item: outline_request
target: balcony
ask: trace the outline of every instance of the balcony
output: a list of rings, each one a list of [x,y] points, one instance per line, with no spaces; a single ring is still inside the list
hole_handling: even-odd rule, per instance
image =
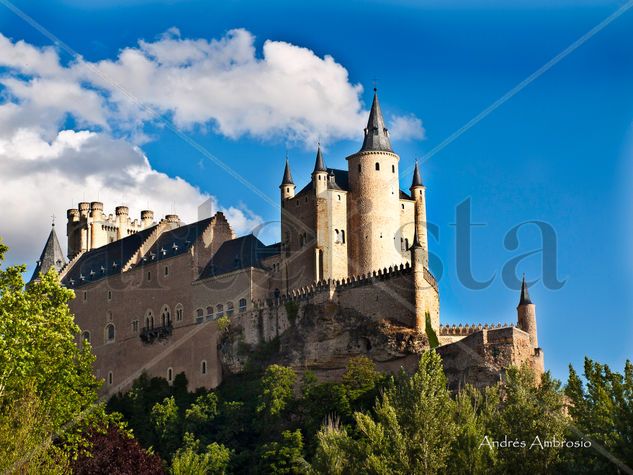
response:
[[[144,343],[149,344],[168,338],[172,334],[173,328],[172,324],[168,323],[167,325],[156,327],[150,328],[144,327],[140,334],[140,338]]]

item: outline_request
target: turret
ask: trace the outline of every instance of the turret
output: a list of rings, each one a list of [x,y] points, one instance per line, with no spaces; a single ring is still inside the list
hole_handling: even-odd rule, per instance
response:
[[[149,210],[142,210],[141,213],[141,225],[143,229],[145,229],[153,225],[154,219],[154,215],[153,211]]]
[[[375,270],[403,262],[400,247],[396,243],[396,237],[400,235],[400,202],[398,168],[399,156],[392,151],[389,135],[382,114],[376,90],[375,91],[367,125],[364,131],[364,140],[360,150],[347,158],[349,174],[349,202],[348,217],[350,274],[354,275],[370,273]]]
[[[169,215],[165,215],[165,221],[169,223],[174,223],[179,224],[180,222],[179,216],[175,214],[167,214]]]
[[[536,309],[530,298],[528,291],[528,286],[525,279],[525,274],[522,281],[520,299],[517,309],[518,323],[519,328],[529,334],[530,342],[534,348],[538,348],[537,328],[536,319]]]
[[[126,206],[117,206],[115,209],[116,220],[117,226],[117,231],[116,240],[122,239],[127,236],[128,223],[129,219],[129,208]]]
[[[323,158],[320,146],[320,143],[318,146],[314,169],[312,175],[313,187],[317,196],[321,195],[321,194],[327,190],[327,185],[328,173]]]
[[[90,249],[90,231],[88,223],[89,217],[90,207],[90,203],[86,202],[80,202],[78,206],[79,210],[80,220],[78,229],[79,239],[79,251],[86,251]]]
[[[415,312],[415,328],[417,332],[424,333],[426,329],[426,314],[430,309],[426,307],[426,302],[424,292],[428,285],[425,281],[424,277],[425,259],[425,251],[421,244],[416,230],[414,233],[413,245],[410,247],[414,284]]]
[[[288,157],[286,159],[284,173],[280,186],[281,194],[281,198],[282,202],[295,196],[296,185],[295,185],[291,174]]]
[[[79,208],[72,208],[67,210],[67,255],[70,260],[74,256],[80,251],[80,230],[79,226],[80,216]]]
[[[426,212],[425,187],[422,181],[418,163],[416,160],[413,176],[412,184],[410,188],[412,198],[415,200],[415,212],[414,216],[415,222],[415,232],[417,235],[424,254],[423,263],[424,267],[428,267],[428,247],[427,224]]]

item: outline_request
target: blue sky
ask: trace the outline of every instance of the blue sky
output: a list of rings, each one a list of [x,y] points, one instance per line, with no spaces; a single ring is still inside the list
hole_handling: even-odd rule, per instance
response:
[[[631,188],[633,144],[633,8],[616,20],[422,165],[429,220],[439,226],[439,240],[431,240],[431,251],[442,261],[441,316],[443,323],[514,322],[518,291],[505,285],[500,276],[503,265],[513,257],[541,246],[535,226],[520,230],[518,251],[504,249],[505,233],[520,223],[536,220],[550,224],[557,234],[557,274],[566,284],[557,290],[544,287],[539,254],[520,262],[519,270],[537,282],[530,290],[538,312],[539,338],[549,370],[562,379],[570,362],[579,367],[585,354],[620,369],[633,348],[630,281],[633,276]],[[177,28],[181,39],[221,39],[232,29],[241,28],[253,35],[257,59],[261,60],[265,41],[283,42],[310,50],[319,58],[329,55],[349,74],[344,92],[362,101],[355,117],[370,105],[372,81],[377,80],[382,107],[388,119],[422,120],[424,139],[414,129],[405,140],[392,133],[395,150],[401,156],[401,188],[408,189],[411,165],[501,96],[625,3],[616,1],[592,2],[479,2],[294,2],[110,1],[67,1],[14,1],[15,5],[92,63],[116,60],[121,49],[138,47],[138,41],[159,42],[169,28]],[[138,127],[118,127],[111,117],[105,126],[84,110],[79,120],[71,111],[51,119],[51,129],[39,136],[51,142],[51,130],[97,131],[137,147],[147,156],[152,172],[167,175],[166,187],[177,176],[201,192],[182,187],[170,205],[181,215],[194,212],[200,195],[212,195],[225,210],[233,207],[245,224],[278,219],[278,209],[236,181],[162,123],[150,119]],[[218,131],[217,122],[203,118],[192,124],[178,124],[178,128],[276,201],[286,147],[298,186],[306,182],[314,160],[316,136],[325,141],[327,166],[345,168],[344,157],[360,147],[361,125],[355,138],[344,125],[329,135],[321,122],[300,137],[283,127],[264,133]],[[43,223],[34,228],[20,216],[0,227],[0,233],[15,249],[8,262],[35,260],[46,237],[50,214],[62,215],[71,202],[58,203],[53,196],[36,207]],[[482,290],[469,290],[457,279],[454,224],[457,205],[470,198],[474,222],[486,224],[473,231],[473,274],[482,281],[496,274],[493,284]],[[20,39],[38,49],[52,42],[0,4],[0,32],[14,44]],[[5,82],[0,88],[0,103],[25,104]],[[1,76],[24,79],[25,73],[5,64]],[[5,209],[16,205],[0,192],[0,204]],[[116,175],[100,182],[107,197],[106,184],[116,185]],[[60,50],[61,65],[68,66],[73,59]],[[120,194],[121,200],[136,200],[131,189]],[[17,175],[14,184],[21,189],[28,177]],[[364,92],[351,93],[360,84]],[[3,126],[0,121],[0,157]]]

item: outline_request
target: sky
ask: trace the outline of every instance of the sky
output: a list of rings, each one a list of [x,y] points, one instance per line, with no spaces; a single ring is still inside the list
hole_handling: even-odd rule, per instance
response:
[[[632,354],[633,200],[633,7],[622,1],[368,1],[270,2],[171,0],[158,1],[0,0],[0,198],[0,234],[11,249],[5,264],[27,263],[31,273],[56,215],[57,232],[65,247],[65,210],[80,201],[103,201],[107,210],[125,202],[133,215],[148,207],[160,214],[175,212],[188,222],[198,218],[198,205],[210,199],[215,210],[223,210],[240,235],[256,229],[266,243],[278,238],[278,188],[287,152],[298,187],[307,183],[319,140],[329,167],[346,168],[345,157],[358,149],[375,84],[400,164],[401,188],[408,190],[414,161],[419,158],[427,191],[427,218],[439,231],[430,240],[433,272],[439,277],[442,323],[491,323],[516,321],[517,276],[525,272],[538,315],[539,341],[544,350],[546,367],[558,378],[566,378],[568,364],[580,367],[585,355],[619,369]],[[464,228],[456,225],[468,206],[471,218],[470,271],[474,280],[490,284],[476,286],[465,277]],[[530,81],[522,82],[622,7],[621,13]],[[475,122],[468,123],[518,85],[516,91]]]

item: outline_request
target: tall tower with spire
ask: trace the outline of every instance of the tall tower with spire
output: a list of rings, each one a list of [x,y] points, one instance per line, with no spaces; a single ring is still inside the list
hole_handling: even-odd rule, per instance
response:
[[[419,243],[423,251],[423,265],[428,268],[428,247],[427,224],[426,210],[425,187],[423,184],[418,163],[416,160],[412,183],[410,188],[411,196],[415,201],[415,210],[414,214],[415,232]]]
[[[282,204],[285,200],[293,198],[295,194],[296,186],[293,180],[290,168],[288,157],[286,157],[285,167],[283,177],[280,185]]]
[[[348,214],[350,274],[366,274],[378,269],[400,263],[402,259],[400,251],[400,234],[399,201],[400,197],[398,164],[399,156],[393,152],[388,131],[385,125],[376,90],[374,88],[374,95],[367,125],[364,131],[364,140],[360,150],[347,158],[348,163],[350,198]]]
[[[58,273],[66,263],[64,255],[55,231],[55,225],[53,222],[49,235],[30,281],[29,284],[35,281],[39,280],[41,274],[46,274],[53,267]]]
[[[536,317],[536,308],[530,298],[526,281],[524,275],[522,281],[520,299],[517,309],[518,323],[519,328],[529,334],[530,342],[534,348],[538,348],[537,328]]]

